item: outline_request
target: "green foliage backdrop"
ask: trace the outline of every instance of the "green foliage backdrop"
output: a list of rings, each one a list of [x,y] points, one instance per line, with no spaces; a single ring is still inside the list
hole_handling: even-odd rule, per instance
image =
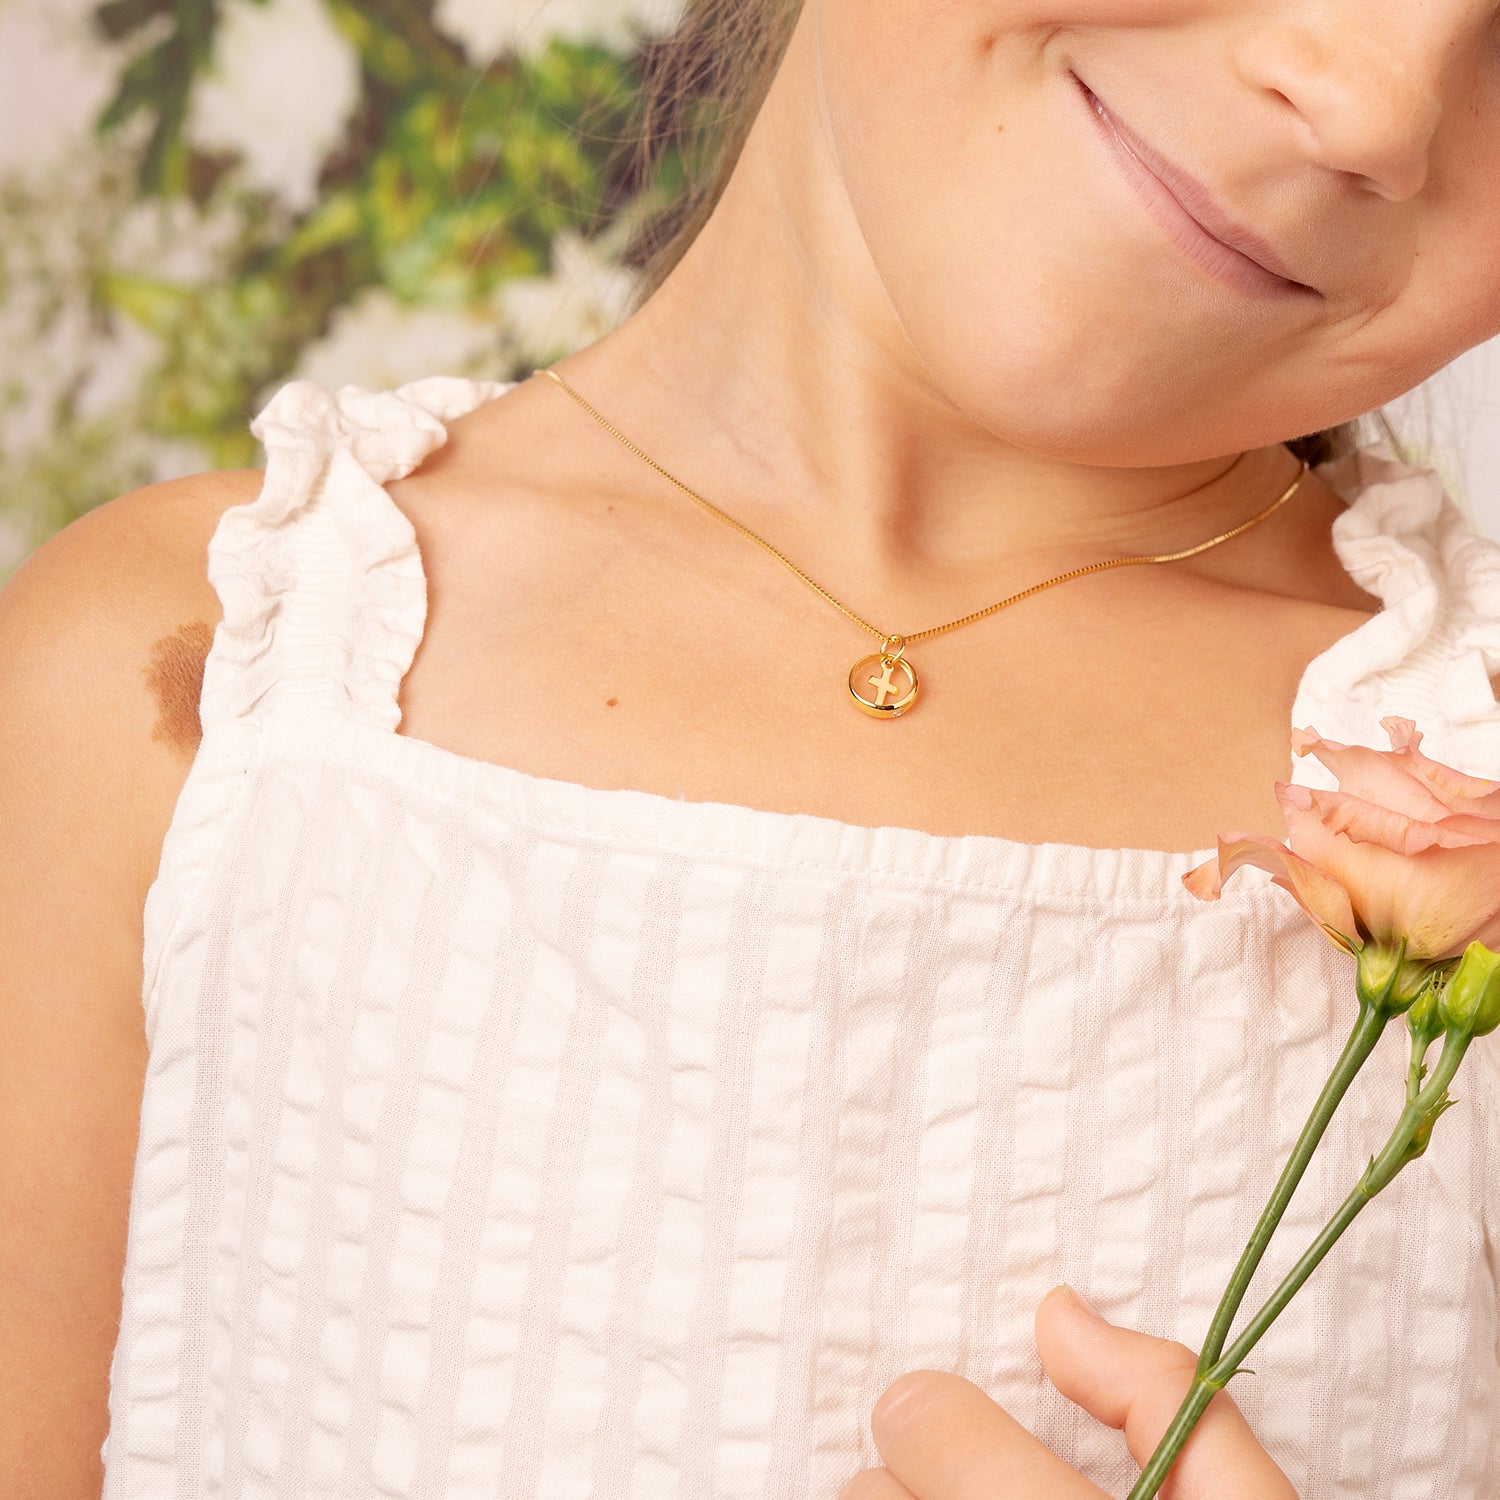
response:
[[[56,174],[0,173],[0,293],[9,333],[42,353],[6,371],[0,402],[0,492],[0,577],[47,534],[111,495],[158,476],[258,462],[246,422],[276,384],[294,375],[381,385],[440,371],[509,379],[602,333],[625,312],[635,277],[625,258],[641,227],[676,195],[685,165],[670,148],[645,183],[628,144],[634,104],[657,42],[676,22],[670,11],[633,10],[624,0],[465,3],[419,0],[107,0],[82,14],[97,55],[115,60],[116,72],[87,139]]]

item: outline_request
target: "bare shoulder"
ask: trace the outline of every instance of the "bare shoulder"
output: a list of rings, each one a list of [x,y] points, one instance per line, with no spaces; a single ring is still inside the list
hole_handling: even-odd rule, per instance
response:
[[[108,1370],[118,1334],[130,1195],[148,1053],[141,1001],[144,898],[196,743],[196,681],[219,611],[206,575],[206,547],[223,509],[253,496],[258,480],[249,474],[214,474],[152,486],[112,500],[61,530],[24,561],[0,593],[0,1205],[0,1361],[13,1397],[0,1404],[0,1474],[23,1476],[25,1492],[72,1500],[99,1496],[100,1446],[108,1424]]]
[[[205,658],[222,611],[206,570],[208,543],[224,509],[254,499],[262,482],[259,471],[224,471],[197,475],[143,487],[100,505],[54,535],[24,561],[0,593],[0,723],[11,771],[49,803],[119,793],[120,845],[131,845],[136,861],[131,878],[141,900],[154,874],[155,855],[198,742],[197,703]]]

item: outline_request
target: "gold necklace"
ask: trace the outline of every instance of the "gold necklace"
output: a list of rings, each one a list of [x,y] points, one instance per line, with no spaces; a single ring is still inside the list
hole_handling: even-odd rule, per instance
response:
[[[1172,562],[1194,555],[1241,534],[1266,519],[1292,497],[1310,468],[1304,459],[1292,484],[1264,510],[1221,535],[1182,551],[1155,555],[1130,555],[1080,567],[1044,581],[952,622],[908,635],[882,632],[846,607],[765,540],[715,506],[665,470],[613,426],[553,368],[538,372],[551,377],[588,413],[626,447],[669,482],[768,551],[842,613],[882,642],[881,650],[858,660],[848,674],[848,690],[857,707],[878,719],[893,719],[907,712],[916,700],[919,684],[916,672],[904,655],[908,643],[965,625],[1061,582],[1102,569],[1132,564]],[[898,669],[907,679],[899,690],[891,676]]]

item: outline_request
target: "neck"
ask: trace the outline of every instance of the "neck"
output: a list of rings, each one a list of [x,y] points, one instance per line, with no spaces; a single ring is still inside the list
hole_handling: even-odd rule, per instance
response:
[[[977,594],[1113,556],[1181,550],[1228,530],[1270,504],[1297,475],[1297,459],[1280,443],[1171,465],[1078,463],[1007,441],[954,404],[905,338],[856,225],[819,118],[812,42],[801,25],[714,215],[659,289],[625,324],[558,367],[598,409],[667,469],[747,526],[797,549],[795,560],[856,580],[867,595],[977,589]],[[622,449],[621,468],[645,468]],[[1245,545],[1261,527],[1225,546]]]

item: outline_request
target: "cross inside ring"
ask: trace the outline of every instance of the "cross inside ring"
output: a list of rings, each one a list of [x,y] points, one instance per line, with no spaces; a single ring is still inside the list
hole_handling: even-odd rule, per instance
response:
[[[895,643],[894,653],[889,649],[861,659],[851,670],[849,676],[849,690],[856,704],[863,711],[876,718],[894,718],[905,712],[916,699],[919,681],[911,664],[903,659],[904,644],[898,636],[886,640],[887,649]],[[899,687],[892,675],[898,671],[906,676],[905,688]]]

